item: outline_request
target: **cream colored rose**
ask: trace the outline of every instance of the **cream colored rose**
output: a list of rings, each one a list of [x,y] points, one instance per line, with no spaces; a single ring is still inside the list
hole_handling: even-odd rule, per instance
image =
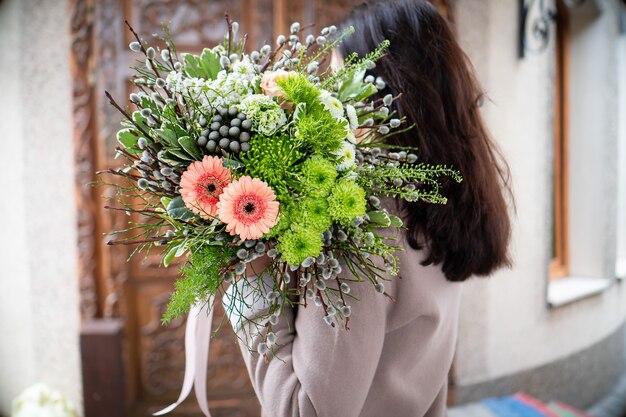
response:
[[[287,77],[295,73],[291,71],[278,70],[276,71],[269,71],[264,73],[262,77],[260,86],[264,94],[270,97],[282,96],[282,92],[281,88],[277,85],[277,81]]]

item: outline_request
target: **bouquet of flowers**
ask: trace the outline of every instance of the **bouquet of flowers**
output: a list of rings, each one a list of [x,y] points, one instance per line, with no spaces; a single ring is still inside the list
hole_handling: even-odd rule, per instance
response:
[[[109,100],[126,117],[117,133],[117,155],[125,160],[121,167],[103,171],[123,178],[116,183],[118,201],[128,213],[139,213],[143,218],[114,233],[110,243],[137,243],[134,253],[156,247],[163,248],[162,264],[166,267],[176,258],[187,257],[163,320],[168,321],[187,312],[192,304],[206,302],[234,280],[243,281],[268,303],[269,330],[263,353],[272,347],[271,327],[287,304],[306,303],[308,299],[324,310],[324,319],[329,325],[347,327],[351,311],[350,286],[372,284],[378,293],[385,294],[384,281],[398,273],[397,245],[380,231],[386,228],[403,228],[402,220],[380,204],[383,197],[442,204],[447,200],[440,193],[440,178],[446,175],[460,182],[460,175],[452,168],[421,163],[413,149],[390,148],[385,140],[395,133],[411,128],[388,107],[398,98],[379,93],[385,88],[384,80],[365,74],[385,52],[387,42],[364,57],[347,56],[340,68],[329,68],[330,53],[353,28],[340,32],[333,26],[323,28],[318,36],[304,36],[305,27],[293,22],[289,36],[279,36],[274,46],[267,44],[257,51],[245,52],[246,37],[237,37],[238,25],[227,17],[228,29],[224,43],[196,54],[179,54],[169,36],[163,48],[153,48],[136,35],[129,48],[141,56],[132,81],[138,89],[130,95],[129,109],[119,106],[107,92]],[[271,277],[272,289],[253,284],[261,274]]]

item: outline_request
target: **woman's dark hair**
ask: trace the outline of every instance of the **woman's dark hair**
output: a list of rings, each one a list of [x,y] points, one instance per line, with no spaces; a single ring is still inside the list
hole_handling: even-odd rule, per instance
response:
[[[451,165],[463,175],[463,182],[445,181],[444,193],[448,200],[446,205],[418,202],[402,203],[408,229],[408,243],[415,249],[425,248],[428,255],[423,264],[440,264],[447,279],[451,281],[463,281],[474,275],[485,276],[502,267],[511,265],[508,249],[511,232],[511,226],[504,194],[511,196],[508,167],[482,120],[479,109],[483,93],[467,57],[459,46],[449,25],[432,4],[421,0],[368,1],[355,8],[342,23],[343,27],[354,26],[355,34],[345,38],[342,47],[343,56],[355,53],[362,58],[385,40],[390,40],[390,47],[371,73],[384,79],[388,85],[381,94],[401,95],[390,108],[416,126],[408,131],[388,138],[391,144],[416,147],[419,158],[424,163]]]

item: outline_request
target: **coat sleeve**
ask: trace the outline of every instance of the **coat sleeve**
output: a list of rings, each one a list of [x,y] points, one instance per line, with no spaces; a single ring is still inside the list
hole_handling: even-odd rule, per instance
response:
[[[352,308],[348,331],[329,326],[323,320],[323,309],[310,302],[307,307],[299,306],[296,311],[288,308],[283,312],[273,330],[277,337],[275,357],[267,361],[255,351],[263,339],[263,323],[256,323],[253,328],[250,323],[264,312],[267,307],[263,302],[252,302],[246,309],[234,308],[224,301],[231,323],[239,337],[239,344],[254,388],[259,399],[265,415],[273,417],[356,417],[360,414],[373,381],[382,350],[385,333],[388,299],[375,291],[370,283],[354,283],[351,292],[358,300],[346,301]],[[232,301],[234,297],[224,297]]]

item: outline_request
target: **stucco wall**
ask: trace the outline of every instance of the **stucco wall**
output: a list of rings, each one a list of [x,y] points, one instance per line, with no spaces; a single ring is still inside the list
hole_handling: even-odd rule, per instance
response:
[[[0,215],[2,219],[2,236],[0,243],[0,324],[3,333],[0,348],[0,414],[8,414],[12,399],[25,388],[37,382],[43,382],[59,390],[80,407],[81,399],[79,340],[78,290],[76,264],[76,216],[74,203],[72,129],[72,94],[69,67],[69,39],[68,6],[66,1],[4,0],[0,2],[0,107],[2,159],[0,170],[4,195],[0,200]]]
[[[616,254],[617,262],[617,274],[626,280],[626,115],[626,84],[626,45],[626,34],[623,34],[618,42],[618,66],[623,70],[619,72],[619,94],[618,113],[623,116],[618,118],[619,142],[619,152],[618,169],[619,173],[618,188],[618,206],[616,211],[617,215],[617,240],[618,242]]]
[[[484,104],[484,113],[491,131],[502,148],[511,167],[516,205],[512,250],[515,265],[511,270],[501,271],[488,280],[472,280],[466,284],[463,297],[456,367],[456,383],[461,386],[467,386],[532,369],[586,349],[617,331],[626,320],[626,285],[615,284],[601,294],[560,308],[549,309],[546,302],[546,289],[550,256],[552,160],[553,134],[553,40],[547,51],[530,55],[520,60],[517,56],[517,1],[512,0],[457,1],[458,29],[462,45],[474,63],[480,78],[491,100]],[[615,227],[616,177],[617,111],[616,105],[618,68],[616,62],[617,27],[614,14],[609,10],[598,17],[594,45],[593,79],[576,79],[576,83],[588,83],[596,88],[586,91],[578,86],[578,100],[585,100],[584,93],[591,96],[595,112],[606,112],[592,122],[603,129],[586,134],[577,130],[575,140],[594,143],[600,153],[585,166],[573,160],[572,170],[597,173],[597,188],[583,190],[592,218],[586,219],[577,212],[570,227],[597,228],[590,237],[574,233],[578,250],[574,263],[575,273],[598,273],[596,267],[587,269],[585,245],[590,253],[600,251],[600,270],[604,272],[608,263],[614,262],[615,238],[607,231]],[[581,198],[574,182],[571,191]],[[603,8],[610,1],[598,1]]]

